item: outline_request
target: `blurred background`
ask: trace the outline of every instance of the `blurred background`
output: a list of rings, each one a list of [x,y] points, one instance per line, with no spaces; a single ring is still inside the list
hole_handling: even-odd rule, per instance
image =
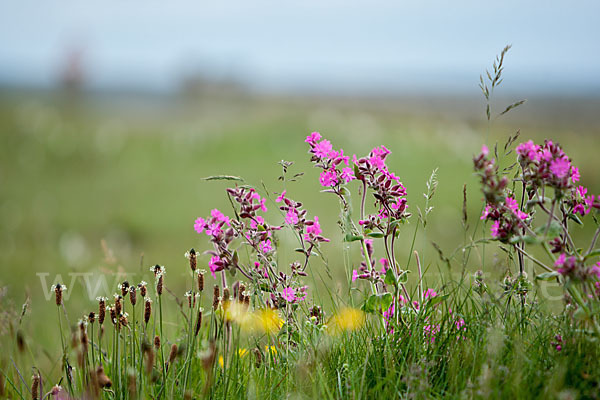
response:
[[[319,192],[318,173],[310,164],[304,137],[315,129],[350,154],[364,155],[382,143],[393,151],[388,163],[408,188],[411,212],[423,207],[426,180],[437,167],[439,183],[426,233],[418,233],[416,245],[431,272],[441,268],[431,240],[450,253],[464,242],[461,214],[463,184],[467,184],[470,225],[476,224],[481,208],[479,189],[472,173],[472,156],[484,144],[503,143],[520,128],[522,140],[551,138],[560,142],[582,172],[582,183],[599,194],[598,150],[600,129],[600,53],[598,49],[600,10],[599,2],[507,1],[494,4],[478,1],[399,1],[205,2],[187,1],[165,2],[23,1],[0,4],[0,284],[4,317],[11,303],[20,306],[29,295],[35,313],[53,306],[44,294],[56,280],[66,284],[74,300],[66,304],[76,315],[95,307],[94,296],[116,292],[116,272],[128,273],[131,281],[150,280],[148,265],[167,265],[169,284],[175,294],[183,293],[187,261],[182,254],[191,247],[206,251],[208,242],[193,231],[194,218],[208,215],[212,207],[230,211],[223,182],[205,182],[202,177],[219,174],[237,175],[271,194],[282,191],[280,160],[294,161],[291,172],[305,175],[286,186],[289,196],[303,202],[311,215],[318,215],[330,244],[324,247],[325,260],[312,265],[328,286],[342,291],[346,284],[336,198]],[[492,97],[494,116],[514,101],[528,99],[524,105],[488,124],[478,80],[506,44],[513,44],[505,60],[504,80]],[[397,251],[405,261],[416,220],[404,229]],[[282,237],[280,256],[283,262],[292,260],[294,243]],[[500,254],[485,272],[498,277],[507,270]],[[274,222],[282,221],[273,202],[268,213]],[[44,318],[28,322],[30,331],[42,327]],[[89,298],[84,281],[99,289]],[[481,259],[472,257],[472,270],[481,268]],[[358,248],[351,247],[354,267],[358,261]],[[586,230],[578,228],[577,235],[585,237]],[[104,289],[101,276],[108,277]]]

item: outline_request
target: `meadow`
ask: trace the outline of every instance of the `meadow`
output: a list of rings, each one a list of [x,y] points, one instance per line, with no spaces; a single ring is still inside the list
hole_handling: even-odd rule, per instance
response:
[[[600,122],[594,118],[595,101],[583,99],[548,104],[533,99],[502,117],[487,122],[484,101],[464,99],[462,108],[451,98],[437,100],[310,98],[212,94],[191,98],[106,95],[102,97],[12,93],[2,96],[0,108],[0,221],[2,379],[2,393],[9,398],[35,398],[32,382],[48,397],[159,398],[439,398],[596,398],[600,379],[594,305],[583,318],[574,303],[565,304],[563,282],[534,279],[543,270],[524,258],[527,285],[519,279],[514,243],[472,243],[489,235],[489,225],[479,219],[485,206],[479,178],[474,172],[473,161],[485,143],[492,152],[520,131],[512,146],[532,140],[540,145],[547,138],[559,142],[581,171],[581,183],[596,195],[600,190],[596,155]],[[340,213],[339,195],[324,193],[305,138],[316,130],[348,155],[364,156],[382,144],[391,151],[385,162],[404,184],[410,217],[404,217],[395,243],[394,274],[373,285],[351,278],[364,260],[366,235],[349,241],[345,210],[357,219],[361,206],[358,182],[347,182],[349,207]],[[252,286],[247,278],[227,275],[228,287],[218,272],[212,277],[214,243],[194,230],[194,221],[216,209],[233,219],[241,204],[229,199],[226,190],[237,185],[253,186],[269,210],[261,214],[272,225],[282,224],[288,211],[279,209],[281,193],[299,202],[329,241],[318,243],[318,253],[295,251],[306,230],[273,232],[270,261],[293,280],[304,280],[308,286],[306,299],[298,300],[301,286],[294,286],[294,294]],[[107,308],[124,280],[134,285],[144,280],[152,303],[152,314],[146,323],[141,295],[134,306],[127,291],[122,292],[125,321],[106,319],[102,340],[88,313],[99,313],[98,295],[108,297]],[[571,223],[572,239],[586,247],[597,228],[592,214],[582,227]],[[289,264],[311,258],[305,279],[293,274]],[[202,292],[189,268],[193,257],[196,270],[206,270]],[[377,261],[386,251],[379,235],[372,234]],[[58,306],[51,284],[67,285]],[[250,266],[259,250],[252,249],[239,256]],[[495,115],[511,101],[494,98]],[[532,246],[532,259],[546,257],[544,249]],[[515,150],[501,160],[508,168],[515,160]],[[232,285],[239,279],[246,282],[248,294]],[[400,288],[405,287],[408,306],[400,304]],[[149,270],[154,265],[166,266],[166,275]],[[384,315],[394,301],[393,322]],[[216,300],[212,294],[215,283],[221,288]],[[183,257],[193,247],[199,255]],[[161,278],[165,293],[156,293]],[[388,298],[384,286],[395,287]],[[366,303],[374,292],[380,296]]]

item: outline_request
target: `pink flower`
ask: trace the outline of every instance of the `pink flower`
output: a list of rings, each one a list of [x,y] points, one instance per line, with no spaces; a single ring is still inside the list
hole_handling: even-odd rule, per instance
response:
[[[298,223],[298,217],[297,210],[294,208],[290,208],[287,213],[285,219],[285,221],[287,224],[294,225]]]
[[[482,156],[487,156],[489,154],[489,150],[487,146],[486,145],[482,145],[481,152],[484,155]]]
[[[359,275],[357,270],[355,269],[354,268],[352,275],[352,282],[354,282],[358,279]]]
[[[499,235],[500,223],[497,219],[496,221],[494,221],[491,227],[491,233],[492,237],[497,238]]]
[[[337,176],[335,170],[326,170],[322,172],[321,172],[319,180],[322,186],[326,187],[335,186],[338,182]]]
[[[345,167],[342,171],[340,176],[344,181],[346,183],[350,182],[352,180],[356,179],[354,175],[354,171],[350,168],[349,167]]]
[[[572,169],[572,174],[571,178],[573,183],[577,183],[580,179],[580,175],[578,167],[573,166]]]
[[[306,298],[307,294],[306,292],[308,288],[308,286],[302,286],[304,287],[300,287],[299,290],[297,290],[295,294],[296,298],[296,301],[304,301]]]
[[[271,241],[272,240],[268,239],[267,240],[260,242],[259,247],[262,252],[267,253],[271,252],[273,250]]]
[[[434,343],[435,341],[435,336],[440,330],[440,326],[438,325],[432,324],[430,325],[426,325],[423,327],[424,333],[426,337],[429,337],[430,343]]]
[[[265,204],[266,200],[265,198],[262,198],[260,201],[261,210],[264,212],[267,212],[267,208]]]
[[[389,266],[388,260],[386,258],[382,258],[378,261],[380,262],[382,266],[381,271],[382,274],[385,274]]]
[[[295,295],[296,293],[295,289],[294,289],[290,287],[286,287],[288,288],[284,288],[282,292],[282,296],[286,301],[290,302],[294,302],[295,298],[296,299]]]
[[[406,209],[407,200],[406,198],[402,198],[398,197],[395,203],[390,204],[390,207],[394,210],[401,213],[402,212]]]
[[[538,151],[539,153],[540,146],[535,145],[530,139],[528,142],[523,143],[519,144],[516,148],[516,152],[523,158],[527,159],[531,161],[537,161],[539,158]]]
[[[250,222],[250,227],[253,229],[257,229],[259,224],[262,225],[264,224],[264,218],[260,216],[259,216],[254,217]]]
[[[591,267],[590,268],[589,274],[591,275],[595,275],[596,277],[596,278],[600,279],[600,262],[597,263]]]
[[[286,190],[285,190],[280,194],[281,195],[277,197],[275,201],[278,203],[283,201],[285,197],[286,193]]]
[[[210,225],[209,223],[206,229],[206,234],[210,236],[215,236],[215,237],[220,235],[222,231],[221,232],[221,227],[216,223],[211,223]]]
[[[314,154],[321,159],[329,157],[332,150],[332,146],[330,141],[328,140],[323,140],[320,142],[315,144],[314,147]]]
[[[380,145],[382,146],[377,147],[372,150],[373,155],[379,157],[383,159],[388,155],[391,154],[391,151],[387,149],[384,145]]]
[[[555,262],[555,266],[560,267],[558,266],[562,266],[565,263],[566,259],[566,255],[563,253],[561,253],[557,260]]]
[[[368,158],[369,162],[378,169],[382,170],[386,170],[385,161],[381,157],[377,156],[373,156]]]
[[[564,157],[551,161],[550,166],[550,170],[554,175],[560,179],[566,177],[569,172],[571,165],[570,161]]]
[[[210,259],[209,264],[209,268],[214,279],[215,278],[216,278],[215,272],[219,271],[221,267],[222,267],[220,258],[218,256],[214,256]]]
[[[306,137],[305,142],[306,143],[311,143],[313,144],[320,140],[322,137],[319,132],[313,132],[308,136]]]
[[[194,228],[197,233],[200,234],[204,231],[205,227],[205,220],[202,218],[197,218],[194,223]]]
[[[493,209],[492,208],[489,204],[487,204],[483,212],[481,218],[480,216],[480,220],[485,220]]]
[[[211,216],[220,222],[224,222],[229,226],[230,224],[229,219],[230,218],[226,216],[217,209],[213,209],[211,212]]]
[[[437,296],[437,291],[436,293],[433,289],[429,288],[424,293],[424,300],[427,300],[428,298],[432,298]]]
[[[505,200],[505,206],[511,210],[519,219],[524,220],[528,218],[528,214],[523,212],[519,209],[519,206],[516,200],[508,196]]]
[[[316,215],[314,218],[314,222],[312,225],[308,225],[306,228],[306,232],[309,234],[318,235],[322,233],[319,222],[318,223],[318,218]]]

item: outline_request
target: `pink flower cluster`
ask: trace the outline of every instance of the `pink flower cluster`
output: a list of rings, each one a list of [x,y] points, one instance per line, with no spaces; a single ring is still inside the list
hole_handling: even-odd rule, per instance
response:
[[[387,157],[391,152],[383,145],[373,149],[368,156],[359,159],[354,162],[357,167],[357,179],[361,181],[373,190],[379,211],[377,215],[370,215],[364,220],[359,221],[359,224],[371,229],[380,225],[381,219],[394,219],[398,220],[406,218],[411,215],[406,212],[407,206],[407,202],[406,197],[407,193],[406,189],[400,181],[399,177],[389,170],[385,162]]]
[[[565,253],[561,253],[554,264],[558,273],[565,277],[569,277],[576,280],[584,280],[594,278],[600,281],[600,262],[588,267],[584,265],[583,261],[579,260],[574,256],[569,256]]]
[[[309,144],[312,157],[312,161],[316,162],[317,166],[323,169],[319,177],[319,181],[323,187],[336,187],[342,184],[346,184],[355,178],[353,169],[349,165],[349,157],[345,155],[343,149],[334,150],[330,141],[322,138],[319,132],[313,132],[306,138],[305,142]]]
[[[518,159],[524,171],[524,178],[535,182],[538,186],[547,185],[560,189],[569,188],[580,180],[580,176],[578,168],[572,165],[571,161],[559,145],[547,139],[542,146],[534,144],[531,140],[527,142],[519,144],[516,148]]]
[[[208,236],[212,236],[214,240],[214,238],[218,238],[222,236],[223,232],[223,228],[225,225],[229,227],[231,226],[229,218],[222,213],[217,209],[213,209],[210,216],[206,219],[202,218],[197,218],[194,223],[194,228],[197,233],[201,234],[204,230]]]
[[[295,288],[289,287],[285,287],[281,293],[281,297],[289,303],[296,303],[305,300],[307,295],[306,292],[308,288],[307,286],[301,286],[303,287]]]
[[[489,150],[486,145],[483,145],[481,151],[473,160],[475,170],[480,177],[482,186],[482,190],[487,204],[496,204],[502,201],[505,197],[505,192],[508,182],[507,176],[500,176],[495,160],[488,158]]]
[[[352,282],[354,282],[358,279],[362,279],[369,280],[373,282],[383,282],[386,273],[389,266],[389,261],[385,258],[380,258],[379,263],[381,264],[381,268],[377,270],[375,260],[373,256],[374,252],[372,239],[365,239],[365,242],[369,259],[371,261],[371,265],[367,267],[367,263],[363,260],[367,258],[365,256],[358,269],[354,269],[352,272]]]
[[[527,223],[530,215],[520,210],[519,206],[515,199],[509,196],[505,198],[503,203],[495,204],[487,204],[480,219],[493,221],[491,228],[492,237],[505,242],[513,235],[519,234],[519,228],[521,228]]]
[[[322,231],[320,225],[319,220],[316,215],[312,221],[306,218],[306,210],[302,210],[302,203],[294,201],[286,196],[286,191],[284,190],[276,199],[276,203],[281,203],[280,209],[285,213],[285,222],[301,233],[304,240],[314,244],[321,242],[328,242],[329,240],[321,235]]]

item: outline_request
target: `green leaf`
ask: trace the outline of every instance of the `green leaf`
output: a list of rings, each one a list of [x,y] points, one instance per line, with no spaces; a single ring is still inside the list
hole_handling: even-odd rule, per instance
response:
[[[352,242],[356,241],[363,240],[363,238],[362,236],[354,235],[350,233],[347,233],[344,238],[344,241],[347,242]]]
[[[393,297],[391,293],[385,293],[381,294],[374,294],[368,297],[364,304],[362,308],[365,312],[369,313],[373,313],[377,312],[382,309],[387,310],[392,303]]]
[[[362,308],[364,312],[370,313],[374,313],[376,310],[378,300],[377,299],[377,295],[373,294],[374,295],[369,296],[365,302]]]
[[[371,233],[367,233],[367,237],[368,236],[372,238],[383,238],[384,236],[384,234],[380,232],[369,232]]]
[[[566,216],[568,216],[568,218],[572,220],[576,223],[580,225],[583,225],[583,223],[577,214],[570,213]]]
[[[384,310],[388,310],[391,305],[393,301],[393,297],[391,293],[385,293],[381,295],[380,301],[380,305],[383,311]]]
[[[536,280],[544,280],[546,281],[551,280],[555,278],[560,275],[558,272],[554,271],[552,272],[547,272],[540,274],[535,277]]]
[[[561,224],[555,220],[553,220],[550,225],[547,234],[546,231],[546,225],[540,226],[535,229],[535,233],[539,235],[544,235],[546,233],[546,238],[547,239],[551,239],[556,237],[560,235],[562,228]]]
[[[243,178],[237,176],[225,175],[216,175],[214,176],[209,176],[201,179],[208,181],[217,180],[237,181],[244,181]]]
[[[408,280],[408,275],[409,271],[402,271],[398,277],[398,282],[401,284],[405,284]]]
[[[385,278],[384,281],[385,284],[390,285],[397,286],[397,284],[395,276],[393,271],[392,268],[388,268],[388,269],[386,272]]]
[[[587,259],[600,255],[600,249],[596,249],[592,251],[585,256],[585,259]]]

